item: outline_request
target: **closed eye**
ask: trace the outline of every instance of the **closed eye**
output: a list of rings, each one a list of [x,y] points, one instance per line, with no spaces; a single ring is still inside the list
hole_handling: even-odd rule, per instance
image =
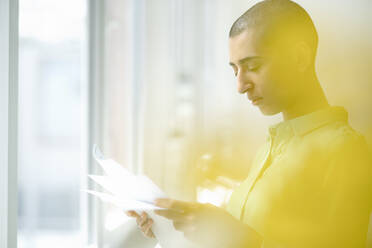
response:
[[[248,69],[250,71],[254,72],[258,71],[261,67],[261,65],[257,65],[253,66],[249,66]]]

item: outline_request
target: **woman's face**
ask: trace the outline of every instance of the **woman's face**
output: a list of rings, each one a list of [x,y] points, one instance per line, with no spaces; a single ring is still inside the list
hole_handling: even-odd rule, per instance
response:
[[[229,39],[229,46],[230,64],[234,71],[237,81],[238,92],[242,94],[247,94],[248,99],[255,105],[259,107],[261,112],[266,115],[273,115],[282,112],[295,103],[297,89],[296,76],[296,72],[291,55],[284,50],[274,46],[264,45],[268,42],[262,42],[259,33],[252,29],[248,29],[240,34]]]

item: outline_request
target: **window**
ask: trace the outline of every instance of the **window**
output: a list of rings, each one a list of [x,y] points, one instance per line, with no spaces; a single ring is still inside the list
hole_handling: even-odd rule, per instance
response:
[[[248,165],[258,145],[264,138],[267,126],[280,120],[263,118],[258,111],[249,107],[245,98],[235,94],[235,81],[229,67],[226,45],[228,29],[234,19],[256,1],[170,0],[159,1],[141,0],[130,1],[114,0],[0,0],[0,45],[0,124],[0,247],[16,247],[17,238],[19,248],[70,247],[129,247],[154,247],[155,243],[144,238],[139,232],[133,219],[126,218],[120,210],[89,196],[79,189],[96,187],[85,175],[101,173],[91,157],[90,147],[97,142],[106,155],[113,158],[137,173],[145,173],[172,197],[185,200],[196,199],[222,206],[228,198],[230,189],[246,176]],[[372,144],[372,122],[369,116],[371,102],[369,94],[371,88],[369,66],[370,56],[363,51],[370,51],[371,38],[369,9],[372,3],[368,1],[354,2],[343,0],[333,9],[326,8],[327,2],[304,0],[298,0],[319,22],[320,44],[318,70],[332,104],[345,105],[350,111],[350,118],[355,127],[365,133],[368,142]],[[369,245],[372,241],[372,228],[369,234]],[[330,21],[329,16],[334,16],[336,21]],[[361,82],[360,87],[351,82]]]
[[[82,110],[82,97],[84,64],[86,17],[86,3],[82,0],[54,1],[46,0],[19,0],[19,123],[18,194],[18,248],[65,247],[82,247],[82,242],[80,204],[80,181],[82,164],[81,160],[82,156],[81,143],[83,130],[81,122]]]

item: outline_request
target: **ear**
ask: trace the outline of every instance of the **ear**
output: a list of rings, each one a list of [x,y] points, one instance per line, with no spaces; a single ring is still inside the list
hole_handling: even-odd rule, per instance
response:
[[[310,46],[305,42],[299,42],[294,46],[293,53],[294,53],[293,56],[294,62],[296,66],[298,71],[302,73],[306,71],[312,66],[313,62],[313,55]]]

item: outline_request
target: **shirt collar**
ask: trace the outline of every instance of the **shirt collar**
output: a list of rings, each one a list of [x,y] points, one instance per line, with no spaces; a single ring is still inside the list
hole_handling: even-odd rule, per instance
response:
[[[332,122],[339,121],[348,121],[348,114],[346,110],[342,107],[338,106],[331,106],[302,116],[286,121],[284,121],[269,127],[270,134],[276,133],[276,132],[284,129],[285,130],[292,129],[295,135],[302,136],[320,127]]]

